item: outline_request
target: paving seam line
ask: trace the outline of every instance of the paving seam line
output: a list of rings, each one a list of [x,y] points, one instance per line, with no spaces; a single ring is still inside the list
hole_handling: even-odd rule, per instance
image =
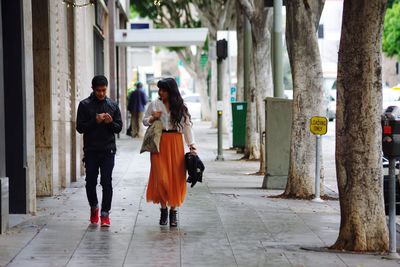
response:
[[[214,205],[219,219],[224,230],[225,235],[229,244],[229,246],[236,264],[236,266],[239,266],[235,255],[233,250],[231,242],[227,233],[224,226],[222,219],[218,210],[218,208],[216,204],[216,200],[213,194],[212,194],[210,189],[207,183],[205,183],[205,187],[207,188],[208,193],[213,200]]]
[[[142,205],[143,200],[145,196],[144,197],[147,187],[147,185],[146,185],[143,190],[142,195],[139,202],[138,209],[134,223],[134,225],[131,236],[127,249],[125,255],[122,266],[124,266],[130,249],[134,236],[136,224],[138,219],[139,215]]]
[[[259,219],[262,223],[267,232],[269,233],[272,238],[274,242],[278,242],[275,238],[273,234],[272,233],[268,231],[268,228],[264,221],[260,215],[258,210],[252,207],[245,203],[244,204],[246,207],[251,209],[254,210]],[[286,254],[285,252],[282,252],[283,255],[287,261],[290,265],[291,266],[293,266],[292,262],[290,260]],[[263,248],[265,254],[267,257],[267,250],[265,246],[263,245],[261,239],[260,242]]]
[[[69,266],[68,265],[72,259],[75,253],[79,247],[86,236],[90,227],[90,224],[86,229],[82,236],[82,237],[75,248],[70,257],[65,265],[65,266]],[[120,175],[122,176],[118,176],[118,179],[113,187],[113,190],[117,188],[119,188],[118,187],[120,183],[123,179],[124,175]],[[126,174],[128,169],[129,169],[129,165],[127,163],[127,166],[123,172],[125,174]],[[80,187],[82,188],[78,188],[83,190],[84,187]],[[83,175],[82,177],[84,177]]]
[[[29,241],[29,242],[22,247],[18,252],[6,265],[7,266],[15,260],[13,259],[16,259],[24,249],[30,245],[30,244],[37,236],[47,224],[43,224],[35,234]]]

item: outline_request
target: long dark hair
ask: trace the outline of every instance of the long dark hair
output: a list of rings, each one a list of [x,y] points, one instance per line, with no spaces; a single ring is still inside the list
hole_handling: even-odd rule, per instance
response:
[[[165,78],[157,82],[157,87],[162,90],[168,92],[168,100],[170,109],[171,119],[171,124],[178,129],[182,129],[184,125],[182,125],[182,118],[184,118],[184,123],[191,122],[191,117],[185,104],[180,94],[177,83],[176,83],[175,79],[171,78]]]

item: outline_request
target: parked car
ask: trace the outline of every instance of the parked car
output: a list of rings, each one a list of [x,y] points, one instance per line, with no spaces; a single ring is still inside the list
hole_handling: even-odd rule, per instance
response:
[[[285,98],[289,99],[293,99],[293,90],[284,90],[284,94]]]
[[[382,92],[382,107],[384,112],[388,106],[396,106],[400,107],[400,90],[396,89],[396,87],[391,88],[385,87],[383,87]]]
[[[182,97],[184,101],[184,102],[188,108],[189,112],[191,116],[192,120],[200,120],[201,118],[201,106],[199,94],[188,94],[183,96]]]
[[[333,121],[336,117],[336,90],[331,90],[331,91],[328,97],[329,101],[327,109],[327,116],[329,121]]]
[[[332,73],[323,78],[323,90],[324,94],[323,105],[325,109],[326,113],[326,117],[327,117],[329,121],[333,121],[336,117],[336,82],[337,84],[336,74],[334,75],[333,76]]]

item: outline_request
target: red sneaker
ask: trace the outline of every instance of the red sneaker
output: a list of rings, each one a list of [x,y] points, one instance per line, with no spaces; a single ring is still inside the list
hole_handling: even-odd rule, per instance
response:
[[[90,222],[93,224],[97,224],[99,220],[99,208],[94,208],[96,209],[91,209]]]
[[[100,217],[101,221],[101,227],[110,227],[110,220],[108,215],[106,216],[102,216]]]

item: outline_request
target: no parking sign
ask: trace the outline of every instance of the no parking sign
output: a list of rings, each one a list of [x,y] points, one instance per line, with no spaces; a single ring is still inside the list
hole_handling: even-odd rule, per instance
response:
[[[327,133],[327,129],[328,121],[326,117],[315,116],[311,118],[310,123],[310,131],[315,135],[324,135]]]

